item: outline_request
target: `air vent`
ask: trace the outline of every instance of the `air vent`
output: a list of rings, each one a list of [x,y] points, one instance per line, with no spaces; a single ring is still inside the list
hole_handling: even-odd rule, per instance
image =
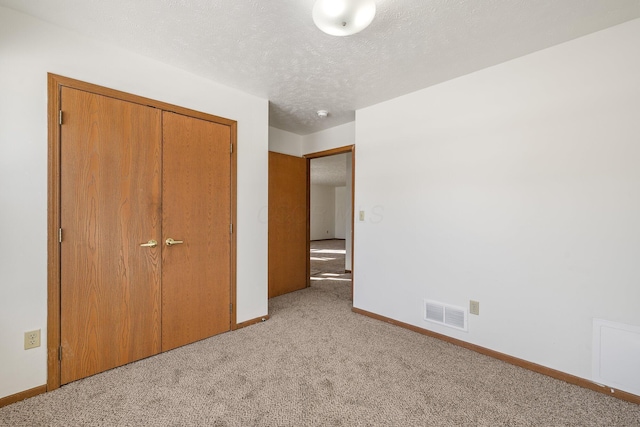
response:
[[[467,313],[464,308],[426,299],[424,301],[424,320],[461,330],[467,331]]]
[[[433,321],[439,323],[444,323],[444,306],[440,303],[432,302],[425,300],[425,320]]]
[[[640,395],[640,366],[638,362],[640,358],[640,326],[620,323],[602,319],[593,319],[593,359],[592,380],[600,384],[605,384],[636,395]]]

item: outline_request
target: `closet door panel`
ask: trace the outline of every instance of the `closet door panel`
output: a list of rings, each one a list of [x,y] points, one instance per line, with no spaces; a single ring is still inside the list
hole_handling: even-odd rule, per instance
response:
[[[231,132],[228,126],[164,111],[163,116],[163,184],[162,203],[163,207],[162,306],[162,351],[168,350],[230,330],[231,326],[231,229],[231,166],[230,155]],[[167,243],[167,239],[173,239],[174,243]]]
[[[140,246],[152,240],[160,241],[161,163],[161,113],[157,109],[79,90],[63,87],[61,97],[64,121],[61,127],[60,221],[62,230],[60,280],[61,384],[66,383],[158,353],[161,347],[160,336],[160,246]]]

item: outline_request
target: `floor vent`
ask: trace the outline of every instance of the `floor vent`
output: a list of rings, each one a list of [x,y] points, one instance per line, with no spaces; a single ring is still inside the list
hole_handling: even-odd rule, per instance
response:
[[[424,299],[424,320],[461,330],[467,331],[467,313],[464,308],[450,305],[435,301]]]
[[[603,384],[640,396],[640,363],[640,325],[631,325],[600,319],[593,319],[593,363],[592,378],[596,383]]]

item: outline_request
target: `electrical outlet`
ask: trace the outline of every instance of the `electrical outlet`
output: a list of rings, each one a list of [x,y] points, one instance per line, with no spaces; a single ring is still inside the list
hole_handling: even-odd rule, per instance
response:
[[[470,303],[470,310],[469,308],[470,314],[479,315],[479,303],[480,302],[471,300]]]
[[[362,210],[360,211],[359,212],[359,221],[364,221],[365,219],[365,212],[366,211]]]
[[[35,330],[33,331],[25,332],[24,337],[24,348],[25,350],[38,347],[40,346],[41,330]]]

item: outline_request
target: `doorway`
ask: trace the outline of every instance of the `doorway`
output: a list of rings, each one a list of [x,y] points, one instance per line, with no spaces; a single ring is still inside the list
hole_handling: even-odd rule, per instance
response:
[[[351,299],[353,299],[352,265],[353,259],[353,200],[355,149],[354,145],[306,155],[309,187],[308,218],[308,247],[309,265],[308,278],[311,286],[339,282],[351,287]]]
[[[269,298],[296,291],[311,286],[311,225],[310,218],[311,202],[310,198],[311,186],[311,161],[345,153],[344,161],[346,169],[344,181],[344,202],[345,206],[344,221],[345,225],[344,238],[344,265],[342,274],[351,274],[353,259],[353,190],[355,163],[355,147],[351,145],[325,151],[308,154],[303,157],[292,156],[274,152],[269,152],[269,204],[268,208],[269,228],[269,259],[268,263],[269,275]],[[353,286],[351,282],[351,295],[353,295]]]

